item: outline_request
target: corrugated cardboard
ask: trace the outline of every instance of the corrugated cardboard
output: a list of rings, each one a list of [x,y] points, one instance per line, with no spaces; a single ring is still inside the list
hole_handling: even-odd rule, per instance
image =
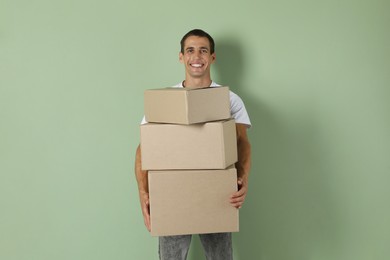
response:
[[[210,122],[204,124],[184,125],[147,123],[141,126],[141,162],[143,170],[191,169],[224,169],[237,162],[237,147],[235,121],[231,120]]]
[[[150,209],[151,219],[151,236],[158,236],[210,233],[229,232],[239,232],[239,217],[238,210],[231,205],[229,201],[230,196],[237,190],[237,176],[235,167],[223,170],[199,170],[195,171],[189,170],[185,171],[181,170],[173,171],[148,171],[149,183]]]
[[[145,117],[147,122],[182,124],[190,124],[227,119],[230,118],[230,110],[229,87],[209,87],[207,88],[198,89],[178,88],[171,88],[146,90],[144,94],[144,107]]]

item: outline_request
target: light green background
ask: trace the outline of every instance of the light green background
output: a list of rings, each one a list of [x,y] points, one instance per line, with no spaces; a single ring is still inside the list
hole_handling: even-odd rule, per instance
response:
[[[249,132],[253,150],[253,164],[247,201],[240,213],[240,232],[234,235],[234,252],[237,260],[389,260],[390,228],[389,192],[390,156],[390,2],[386,0],[312,1],[308,0],[208,1],[103,1],[81,0],[56,1],[42,0],[0,0],[0,260],[44,260],[157,259],[157,238],[151,238],[143,225],[133,169],[134,153],[139,141],[139,123],[143,114],[143,93],[144,89],[170,86],[183,80],[184,70],[178,60],[179,40],[188,30],[200,27],[213,35],[217,43],[217,62],[212,70],[214,80],[229,86],[244,99],[254,127]],[[200,242],[196,236],[188,259],[203,259]]]

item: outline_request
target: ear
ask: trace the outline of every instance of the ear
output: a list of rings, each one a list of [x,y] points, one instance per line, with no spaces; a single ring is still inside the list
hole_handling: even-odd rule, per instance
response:
[[[179,52],[179,59],[180,63],[184,63],[183,58],[183,53],[181,52]]]
[[[216,54],[215,51],[212,55],[211,53],[212,62],[213,64],[216,60]]]

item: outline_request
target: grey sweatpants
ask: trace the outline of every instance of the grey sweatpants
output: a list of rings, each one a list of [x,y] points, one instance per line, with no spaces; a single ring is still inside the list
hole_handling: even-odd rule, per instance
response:
[[[213,233],[211,234],[201,234],[199,235],[204,251],[207,260],[233,260],[232,245],[232,240],[231,233]],[[165,236],[159,237],[159,252],[160,260],[186,260],[191,241],[192,235],[180,235],[178,236]]]

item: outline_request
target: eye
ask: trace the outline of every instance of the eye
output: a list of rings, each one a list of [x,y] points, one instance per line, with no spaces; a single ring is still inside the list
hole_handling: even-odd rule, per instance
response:
[[[207,54],[208,52],[208,50],[207,49],[203,49],[200,51],[204,54]]]

